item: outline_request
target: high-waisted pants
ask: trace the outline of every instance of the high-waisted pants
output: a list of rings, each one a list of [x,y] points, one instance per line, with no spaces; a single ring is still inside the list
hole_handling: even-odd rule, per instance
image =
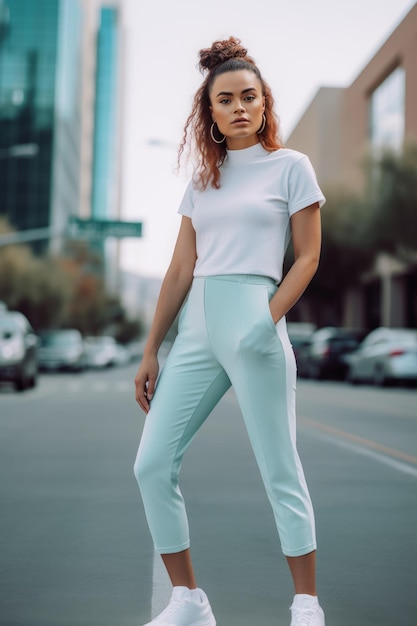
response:
[[[176,553],[189,547],[189,529],[184,502],[178,482],[183,455],[198,430],[229,387],[233,386],[274,515],[283,553],[287,556],[301,556],[316,549],[313,509],[296,447],[295,399],[296,363],[283,318],[275,325],[269,309],[269,301],[277,289],[273,280],[262,276],[244,275],[222,275],[194,279],[188,297],[180,315],[178,335],[162,370],[144,427],[134,470],[142,496],[146,515],[156,551],[160,553]]]

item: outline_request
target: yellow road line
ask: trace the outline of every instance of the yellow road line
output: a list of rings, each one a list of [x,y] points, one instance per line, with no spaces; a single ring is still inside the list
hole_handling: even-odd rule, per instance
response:
[[[304,424],[311,427],[328,433],[340,438],[357,444],[370,449],[376,450],[394,458],[400,459],[417,466],[417,457],[413,456],[383,445],[366,438],[361,437],[311,419],[310,418],[300,417],[299,421]]]

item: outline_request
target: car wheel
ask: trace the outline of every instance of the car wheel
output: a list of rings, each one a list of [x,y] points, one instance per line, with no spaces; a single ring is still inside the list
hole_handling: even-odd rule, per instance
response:
[[[38,382],[38,378],[37,373],[34,373],[31,377],[30,379],[29,386],[32,389],[36,387]]]
[[[28,382],[26,377],[25,376],[24,371],[22,371],[14,382],[15,389],[19,392],[23,392],[28,386]]]

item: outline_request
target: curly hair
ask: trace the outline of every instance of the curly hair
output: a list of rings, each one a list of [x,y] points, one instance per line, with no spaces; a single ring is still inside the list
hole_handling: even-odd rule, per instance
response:
[[[217,190],[220,186],[220,167],[224,161],[227,153],[225,143],[217,144],[212,141],[210,134],[212,119],[210,107],[210,93],[214,80],[222,73],[241,70],[249,70],[255,73],[262,86],[262,93],[265,99],[265,110],[266,124],[259,136],[260,143],[267,151],[274,151],[284,146],[280,136],[279,122],[274,110],[274,100],[270,87],[263,78],[252,57],[248,56],[247,50],[242,46],[239,39],[231,37],[227,40],[215,41],[211,47],[200,50],[199,70],[203,73],[208,72],[206,77],[202,84],[195,94],[191,111],[186,121],[182,141],[179,148],[178,157],[179,166],[185,149],[188,144],[188,155],[193,154],[196,162],[195,174],[196,182],[200,188],[204,189],[210,184]]]

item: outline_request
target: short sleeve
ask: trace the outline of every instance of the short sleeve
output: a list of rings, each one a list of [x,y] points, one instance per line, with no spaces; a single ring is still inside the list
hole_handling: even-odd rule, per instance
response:
[[[321,208],[326,200],[318,184],[314,169],[308,157],[304,155],[296,161],[291,170],[288,181],[288,208],[290,216],[299,211],[317,202]]]
[[[187,217],[191,218],[193,213],[194,207],[194,194],[193,181],[191,180],[188,185],[185,191],[181,202],[179,206],[178,213]]]

